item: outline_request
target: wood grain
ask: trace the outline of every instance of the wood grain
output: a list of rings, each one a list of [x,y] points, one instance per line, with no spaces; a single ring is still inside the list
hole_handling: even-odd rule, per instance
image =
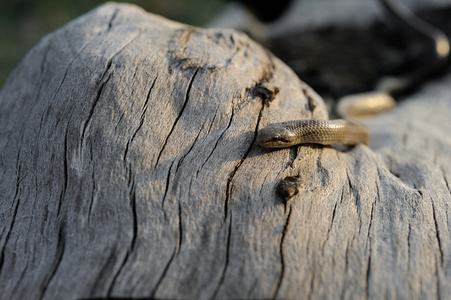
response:
[[[451,175],[451,83],[449,76],[425,88],[389,113],[366,120],[372,139],[370,147],[358,146],[346,151],[312,145],[274,151],[261,148],[254,143],[257,131],[268,124],[299,118],[327,118],[326,108],[322,100],[276,57],[243,34],[231,30],[194,28],[147,13],[135,6],[109,3],[79,18],[43,39],[15,69],[0,93],[0,299],[66,299],[124,297],[197,299],[252,298],[316,299],[445,298],[451,293],[450,189]],[[286,203],[276,192],[278,184],[287,176],[299,176],[303,181],[298,192]]]

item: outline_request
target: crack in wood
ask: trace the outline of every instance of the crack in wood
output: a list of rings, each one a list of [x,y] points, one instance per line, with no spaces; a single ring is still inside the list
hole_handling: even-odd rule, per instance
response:
[[[63,152],[63,177],[64,179],[62,188],[57,206],[57,216],[60,216],[61,212],[61,208],[64,201],[65,196],[68,185],[69,180],[68,169],[67,155],[68,151],[68,134],[69,128],[67,125],[64,138],[64,143],[63,147],[64,151]]]
[[[212,128],[217,115],[218,111],[216,110],[211,122],[210,121],[210,125],[207,131],[206,135],[207,137],[210,133]]]
[[[371,259],[372,255],[371,236],[371,230],[373,221],[373,217],[374,209],[376,204],[376,200],[375,200],[372,205],[369,222],[367,239],[368,247],[368,257],[367,261],[366,280],[366,284],[365,291],[366,299],[370,298],[369,297],[370,278],[371,274]]]
[[[126,112],[126,110],[123,110],[114,128],[114,131],[117,131],[119,124],[121,123]],[[131,81],[133,83],[135,80],[136,75],[139,67],[137,66],[134,70]],[[135,89],[132,89],[131,93],[130,98],[133,98],[135,93]],[[150,94],[150,91],[149,92]]]
[[[116,8],[113,13],[111,18],[108,24],[108,26],[107,31],[111,29],[113,26],[113,22],[115,19],[119,11],[119,8]]]
[[[441,295],[440,290],[440,282],[439,269],[436,263],[435,275],[436,279],[436,287],[437,299],[438,299],[442,298],[439,296]]]
[[[411,251],[411,227],[412,227],[410,222],[408,225],[407,243],[407,273],[410,274],[410,269]]]
[[[376,200],[380,200],[382,199],[382,195],[380,189],[378,181],[379,183],[381,178],[380,176],[379,169],[379,167],[377,170],[378,174],[378,178],[380,179],[375,181],[376,191]]]
[[[133,179],[133,185],[132,192],[130,196],[130,206],[132,214],[133,227],[132,238],[130,245],[130,253],[133,253],[135,249],[137,239],[138,235],[138,215],[136,207],[136,188]]]
[[[131,255],[134,251],[137,239],[138,233],[138,219],[136,207],[136,189],[135,182],[133,176],[131,172],[129,172],[129,192],[130,206],[132,217],[132,235],[131,239],[130,244],[118,269],[115,273],[112,281],[108,289],[107,294],[109,298],[119,277],[122,272]]]
[[[304,87],[302,87],[302,91],[304,95],[307,99],[306,109],[311,112],[312,116],[314,112],[317,106],[314,101],[313,97],[309,94],[308,90]]]
[[[53,103],[63,84],[66,79],[68,73],[70,68],[74,62],[81,54],[84,50],[91,42],[95,40],[95,37],[93,37],[93,38],[84,44],[77,52],[74,56],[69,62],[65,68],[62,78],[50,102]],[[101,34],[102,33],[98,33],[97,36]]]
[[[344,273],[343,280],[342,290],[340,295],[340,299],[345,299],[346,287],[346,275],[348,271],[349,263],[349,248],[350,244],[351,243],[347,242],[345,251],[344,255],[344,259],[345,267],[343,273]]]
[[[350,187],[350,191],[353,197],[353,203],[354,203],[356,208],[356,212],[359,224],[359,233],[360,233],[362,225],[361,214],[361,206],[359,193],[355,190],[350,177],[349,172],[350,171],[346,170],[346,173],[349,189]]]
[[[87,117],[86,121],[84,122],[82,131],[81,136],[81,142],[82,146],[85,142],[86,138],[86,131],[91,122],[94,112],[95,109],[99,101],[107,82],[112,78],[113,72],[108,72],[109,73],[108,77],[104,80],[103,81],[104,78],[101,79],[101,83],[99,87],[99,89],[96,95]],[[108,67],[107,71],[105,71],[104,75],[106,74],[108,70],[110,70],[111,64],[109,64]]]
[[[92,224],[91,223],[92,210],[95,202],[95,204],[97,203],[96,198],[96,177],[93,171],[91,174],[92,189],[91,196],[91,198],[89,203],[88,214],[88,224]],[[95,165],[93,162],[93,170],[95,166]]]
[[[450,194],[451,194],[451,189],[448,181],[445,175],[445,172],[443,168],[441,168],[443,179],[444,177],[445,184],[447,189]]]
[[[33,102],[32,107],[24,120],[28,120],[29,116],[31,113],[36,111],[35,109],[36,105],[38,105],[41,93],[42,86],[43,86],[46,81],[45,72],[46,71],[45,66],[46,61],[47,63],[47,58],[49,51],[50,45],[50,41],[48,41],[46,46],[41,64],[40,63],[41,80],[39,81],[39,85],[37,89],[36,95],[34,98],[35,101]],[[42,132],[42,124],[44,117],[45,114],[41,114],[40,120],[39,131],[37,132]]]
[[[111,78],[113,74],[112,67],[114,58],[124,49],[129,45],[141,34],[142,30],[139,29],[138,33],[128,41],[119,48],[107,61],[106,65],[105,70],[101,76],[99,82],[100,82],[100,86],[97,93],[90,110],[88,116],[87,120],[84,122],[81,137],[81,145],[85,144],[86,136],[86,131],[90,124],[92,120],[95,108],[96,108],[103,93],[104,88]],[[107,73],[109,77],[105,77]]]
[[[295,160],[296,160],[300,152],[299,151],[300,147],[291,147],[290,150],[290,158],[288,164],[287,162],[287,166],[293,169]]]
[[[337,202],[335,202],[334,207],[332,213],[332,215],[328,230],[326,236],[326,238],[322,244],[321,248],[323,253],[324,253],[324,249],[325,245],[329,239],[332,229],[336,214]]]
[[[225,276],[229,263],[230,248],[231,242],[232,222],[232,211],[230,214],[228,230],[227,234],[226,247],[226,251],[224,267],[222,271],[221,276],[212,294],[211,299],[216,299],[219,291],[225,279]]]
[[[49,52],[50,45],[51,45],[50,41],[48,41],[46,47],[44,51],[43,58],[40,65],[40,69],[41,75],[43,75],[45,70],[44,66],[47,61],[47,57]],[[39,95],[39,91],[40,92],[43,80],[44,79],[42,79],[38,88],[38,92],[37,95]]]
[[[156,297],[156,293],[158,289],[166,275],[172,262],[176,255],[176,247],[174,247],[173,253],[172,253],[170,258],[166,265],[153,290],[150,295],[149,299],[155,299]]]
[[[197,172],[197,174],[203,169],[205,165],[208,161],[217,147],[219,143],[222,139],[224,135],[230,127],[232,123],[234,115],[234,106],[232,106],[232,110],[231,115],[229,119],[229,121],[225,129],[220,135],[216,141],[212,149],[206,159]],[[196,176],[197,178],[197,175]]]
[[[96,40],[96,37],[100,36],[106,32],[108,32],[111,27],[110,25],[113,20],[112,18],[106,30],[99,32],[91,38],[91,39],[81,46],[74,56],[69,62],[65,68],[62,78],[52,98],[52,103],[62,86],[62,85],[66,78],[69,70],[72,65],[74,62],[81,54],[87,47],[91,42]],[[119,51],[117,52],[108,60],[106,69],[108,70],[108,65],[114,57],[116,55],[126,46],[132,42],[136,37],[140,35],[141,31],[141,29],[139,29],[138,35],[131,39],[129,42],[119,49]],[[105,73],[100,77],[103,78],[105,74]],[[115,17],[115,13],[113,13],[113,17]],[[118,8],[116,12],[119,10]]]
[[[275,287],[275,291],[273,292],[271,297],[272,299],[276,298],[279,292],[285,273],[285,258],[283,252],[283,246],[291,219],[292,211],[292,205],[290,205],[289,208],[288,215],[286,219],[279,246],[280,265],[281,267],[276,283]]]
[[[65,223],[63,222],[59,228],[57,245],[56,246],[55,258],[50,269],[51,269],[50,273],[44,276],[44,278],[42,286],[42,290],[40,294],[39,299],[43,299],[51,283],[57,272],[62,260],[64,254],[65,248],[66,237],[65,228]]]
[[[127,142],[123,158],[124,164],[126,164],[128,154],[130,145],[132,144],[135,138],[142,127],[144,123],[145,116],[147,111],[149,101],[151,93],[154,87],[156,81],[158,77],[158,74],[153,81],[149,90],[146,96],[146,100],[145,100],[141,110],[142,110],[142,112],[140,118],[140,123],[136,130],[133,133],[131,137]]]
[[[315,261],[312,261],[312,267],[310,275],[310,280],[309,289],[307,295],[307,299],[310,300],[312,299],[312,297],[314,290],[315,275],[316,275]]]
[[[170,130],[157,157],[156,164],[155,162],[155,167],[157,166],[160,160],[162,154],[168,142],[168,141],[180,119],[185,109],[190,98],[189,95],[190,92],[194,81],[194,79],[198,73],[199,69],[200,68],[196,68],[188,83],[186,92],[185,93],[185,97],[183,105]]]
[[[321,182],[321,186],[324,187],[328,183],[330,179],[328,170],[322,166],[321,161],[322,156],[323,152],[323,149],[320,149],[320,152],[318,156],[317,157],[316,164],[317,174],[319,174]]]
[[[119,276],[128,259],[129,255],[128,250],[125,254],[123,259],[117,271],[114,273],[112,281],[107,290],[107,298],[109,299],[113,291],[114,287],[116,284],[117,279]]]
[[[434,202],[432,198],[430,198],[432,207],[432,215],[435,227],[435,231],[436,233],[435,235],[437,242],[439,250],[439,257],[440,265],[443,269],[444,263],[444,256],[441,239],[440,236],[440,232],[437,219],[436,216],[436,210]]]
[[[182,212],[180,199],[179,198],[178,205],[178,213],[179,231],[177,248],[177,252],[176,250],[177,256],[180,252],[181,247],[183,240],[183,233],[182,216]]]
[[[205,125],[205,123],[201,126],[201,129],[198,133],[195,139],[192,143],[190,147],[186,153],[184,153],[180,159],[179,159],[177,164],[175,173],[177,173],[179,169],[187,155],[191,152],[195,145],[199,137],[202,132],[202,130]]]
[[[28,262],[27,262],[24,269],[22,270],[18,279],[16,283],[12,289],[12,295],[17,295],[18,290],[20,290],[20,284],[25,277],[26,273],[27,275],[28,265],[29,267]]]
[[[168,171],[168,174],[166,178],[165,190],[163,196],[161,203],[161,207],[164,215],[164,219],[167,220],[167,217],[166,212],[164,208],[164,205],[165,201],[169,188],[171,176],[171,172],[173,165],[175,161],[176,160],[172,161]]]
[[[93,295],[93,294],[97,294],[101,291],[102,292],[104,291],[105,279],[105,278],[109,278],[110,274],[112,270],[111,270],[114,266],[117,259],[116,255],[117,257],[116,251],[112,250],[109,254],[105,262],[102,266],[95,279],[90,290],[90,294]],[[108,289],[107,290],[107,297],[110,297],[111,293],[110,289],[112,285],[110,284]]]
[[[228,204],[230,200],[230,197],[232,189],[232,181],[238,170],[246,158],[247,158],[251,151],[255,143],[258,131],[258,130],[262,115],[265,105],[264,101],[262,101],[262,106],[259,112],[256,124],[254,131],[254,134],[253,139],[243,157],[239,160],[234,169],[229,176],[226,187],[226,197],[224,203],[224,214],[223,223],[226,220],[228,212]]]
[[[113,61],[116,56],[120,53],[128,46],[138,38],[142,33],[142,29],[140,28],[138,28],[137,34],[132,37],[126,42],[116,49],[116,52],[115,52],[108,57],[104,73],[100,76],[101,80],[100,81],[105,77],[105,73],[107,73],[110,69]]]
[[[21,180],[20,179],[21,169],[21,165],[19,164],[19,160],[20,150],[18,153],[18,157],[16,163],[17,172],[16,179],[16,183],[14,195],[12,199],[15,204],[13,211],[9,228],[6,234],[5,240],[2,247],[0,254],[0,274],[2,273],[4,261],[5,249],[9,241],[11,234],[12,231],[14,227],[18,211],[18,209],[20,202],[20,198],[17,197],[19,193],[19,188]]]

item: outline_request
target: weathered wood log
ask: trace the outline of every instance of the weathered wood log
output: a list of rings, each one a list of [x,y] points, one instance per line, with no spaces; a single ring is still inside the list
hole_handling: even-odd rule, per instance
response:
[[[450,188],[451,174],[451,120],[450,77],[429,86],[391,112],[367,120],[372,140],[370,146],[357,146],[347,151],[313,145],[275,151],[264,150],[254,143],[257,130],[270,123],[299,118],[328,118],[323,101],[277,58],[243,34],[229,30],[193,28],[152,15],[130,5],[106,4],[44,38],[24,59],[11,75],[0,93],[0,195],[1,199],[0,299],[63,299],[127,297],[186,298],[356,298],[446,298],[451,292]],[[278,184],[287,176],[299,176],[303,182],[294,196],[287,201],[276,193]]]

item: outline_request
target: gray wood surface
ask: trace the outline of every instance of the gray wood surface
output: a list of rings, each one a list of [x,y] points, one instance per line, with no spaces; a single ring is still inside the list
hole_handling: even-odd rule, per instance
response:
[[[244,35],[231,30],[194,28],[163,19],[130,5],[109,3],[81,17],[46,37],[28,54],[11,75],[0,94],[0,299],[68,299],[122,297],[144,297],[198,299],[222,298],[347,299],[415,299],[448,298],[451,293],[451,222],[448,216],[451,203],[451,75],[429,85],[388,113],[365,120],[372,138],[370,146],[357,146],[346,151],[312,145],[274,151],[263,149],[254,143],[257,130],[270,123],[299,118],[328,118],[323,101],[276,57]],[[277,184],[287,176],[299,176],[303,181],[297,194],[286,203],[276,192]]]

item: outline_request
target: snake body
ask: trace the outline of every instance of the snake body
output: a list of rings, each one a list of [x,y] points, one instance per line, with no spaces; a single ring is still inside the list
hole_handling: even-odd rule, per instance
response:
[[[360,94],[344,97],[339,104],[338,111],[349,112],[348,116],[355,116],[389,109],[394,106],[393,96],[397,95],[415,86],[424,78],[447,62],[450,50],[450,45],[447,36],[438,29],[416,17],[413,13],[398,6],[390,0],[378,0],[391,16],[407,30],[414,32],[419,39],[423,40],[430,50],[431,58],[419,69],[406,77],[397,77],[383,78],[374,92]],[[349,121],[340,119],[334,120],[305,119],[273,124],[268,126],[259,131],[256,141],[260,146],[268,148],[283,148],[301,144],[312,143],[325,145],[336,144],[350,145],[355,144],[369,144],[369,135],[365,126]]]
[[[340,119],[336,120],[304,119],[272,124],[262,129],[258,134],[256,142],[263,147],[268,148],[283,148],[301,144],[305,144],[312,143],[325,145],[338,144],[351,145],[361,143],[368,145],[369,141],[369,135],[365,126],[349,121]]]

